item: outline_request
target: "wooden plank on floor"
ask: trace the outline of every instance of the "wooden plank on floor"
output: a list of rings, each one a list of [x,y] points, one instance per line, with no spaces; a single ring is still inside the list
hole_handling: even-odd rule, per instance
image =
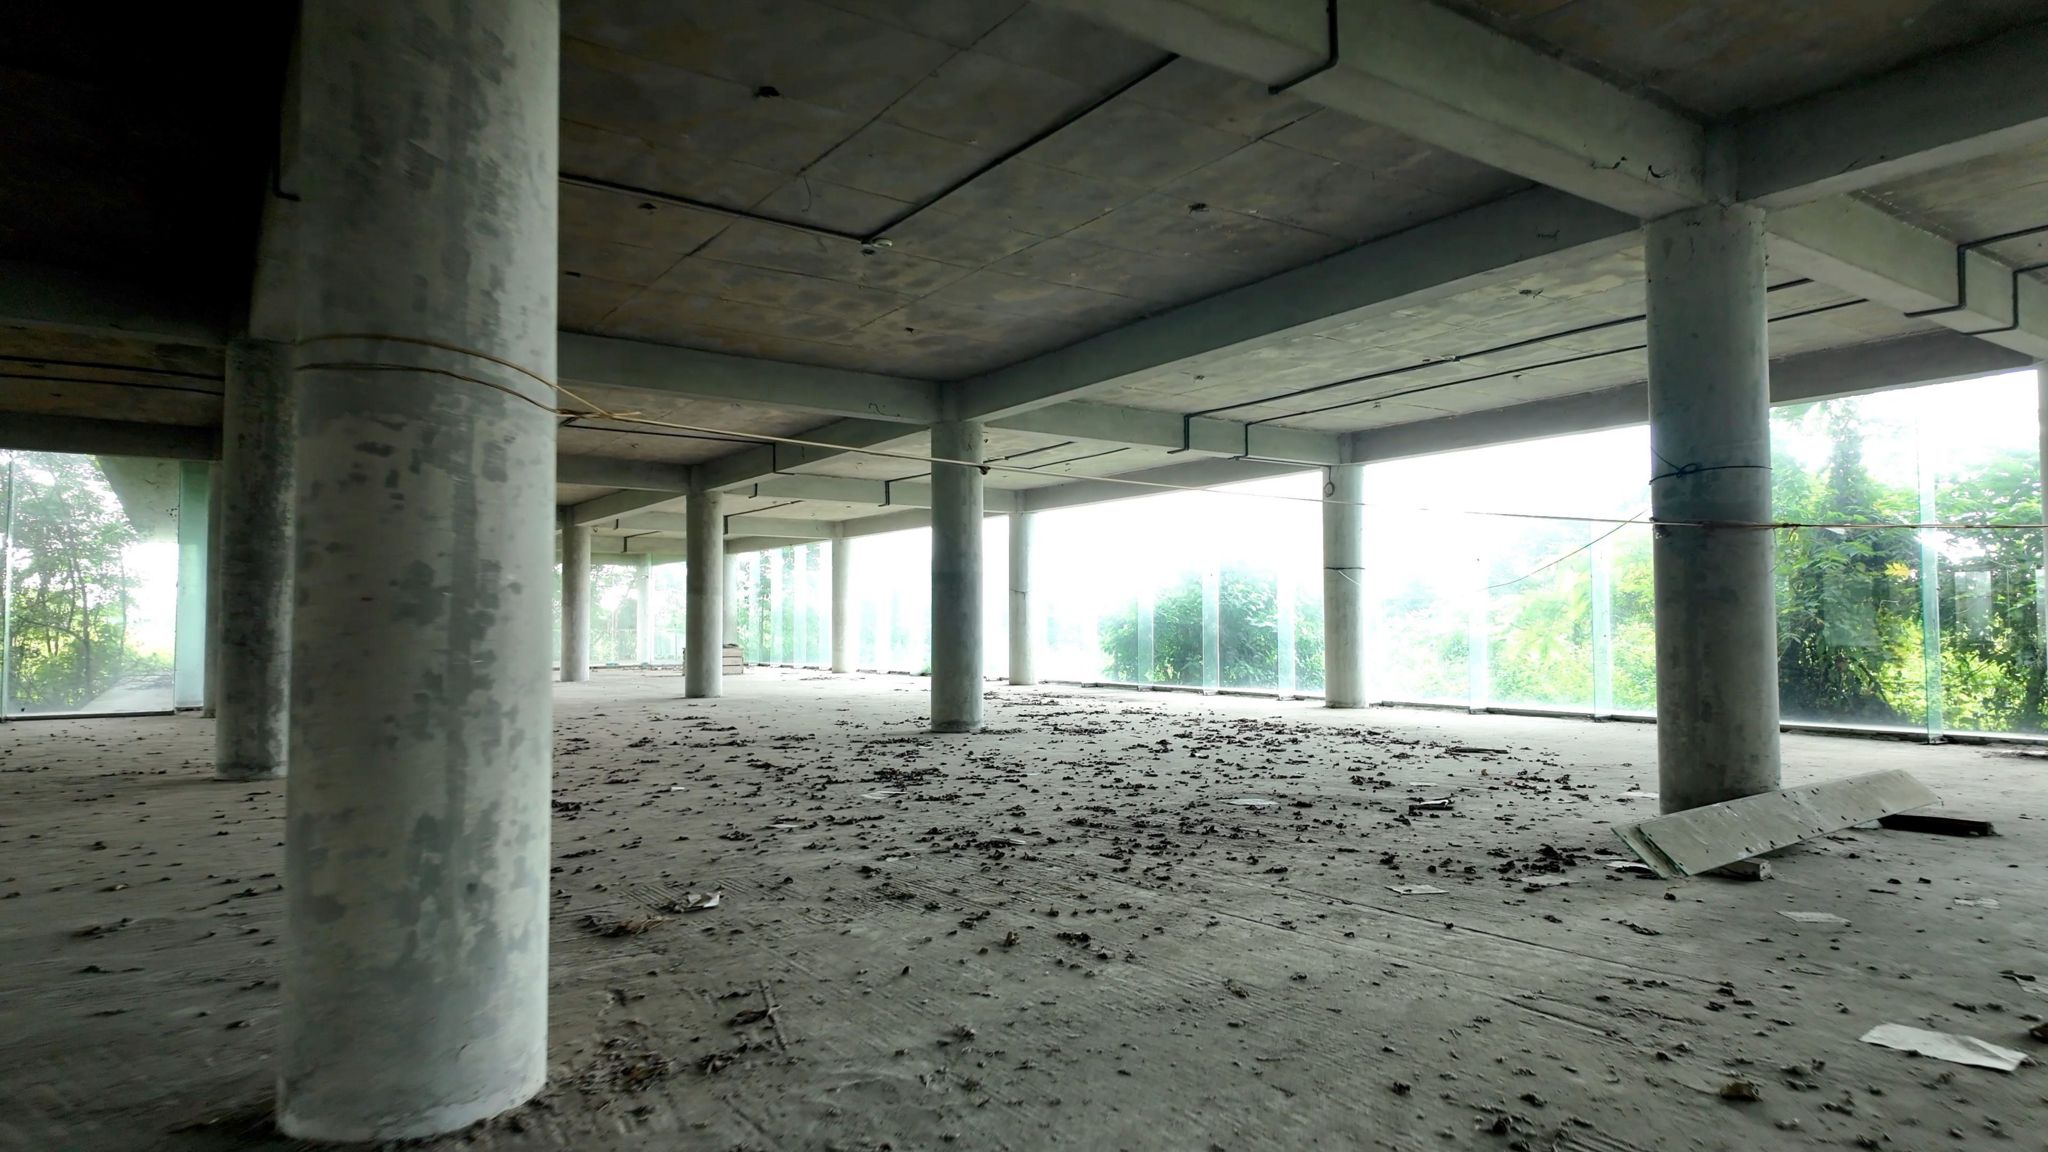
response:
[[[1614,825],[1614,832],[1647,864],[1665,878],[1695,875],[1766,852],[1887,815],[1934,804],[1939,798],[1904,770],[1890,770],[1765,793],[1631,823]]]

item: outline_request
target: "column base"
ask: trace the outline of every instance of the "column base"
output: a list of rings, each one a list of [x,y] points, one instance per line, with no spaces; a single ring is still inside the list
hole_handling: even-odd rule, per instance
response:
[[[936,734],[968,734],[978,732],[982,726],[979,722],[971,721],[941,721],[932,723],[929,730]]]
[[[285,779],[286,775],[285,767],[253,764],[217,765],[214,775],[215,780],[227,782],[243,782]]]

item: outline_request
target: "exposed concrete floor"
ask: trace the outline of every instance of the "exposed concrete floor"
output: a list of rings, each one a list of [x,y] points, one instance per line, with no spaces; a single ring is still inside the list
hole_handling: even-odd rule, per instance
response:
[[[1591,855],[1615,850],[1605,822],[1651,813],[1654,734],[1649,726],[1389,710],[1337,713],[1298,703],[1052,688],[992,691],[987,734],[922,736],[923,680],[752,671],[721,701],[683,701],[675,672],[609,672],[558,692],[552,1086],[540,1103],[449,1142],[498,1148],[1025,1149],[1565,1148],[1589,1152],[1689,1148],[2038,1146],[2048,1072],[1965,1069],[1856,1042],[1886,1020],[1966,1033],[2023,1050],[2048,984],[2042,909],[2048,901],[2048,764],[1985,749],[1788,736],[1788,783],[1898,765],[1914,769],[1959,810],[1996,819],[2002,836],[1988,841],[1857,830],[1785,856],[1772,883],[1619,879]],[[205,720],[22,722],[0,731],[0,1147],[86,1149],[283,1147],[265,1121],[277,1006],[281,786],[210,782]],[[720,890],[716,910],[664,915],[672,900]],[[1726,1103],[1716,1093],[1735,1077],[1758,1083],[1760,1102]],[[636,934],[605,937],[585,925],[657,917]],[[1848,926],[1793,923],[1779,910],[1832,911]],[[1409,800],[1446,794],[1454,811],[1409,817]],[[1566,876],[1568,885],[1528,890],[1523,875]],[[1448,892],[1399,896],[1387,886],[1422,882]]]

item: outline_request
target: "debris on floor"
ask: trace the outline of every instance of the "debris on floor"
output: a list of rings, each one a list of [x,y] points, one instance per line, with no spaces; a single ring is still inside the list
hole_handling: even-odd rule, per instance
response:
[[[1939,798],[1904,770],[1889,770],[1764,793],[1613,826],[1614,833],[1649,866],[1666,878],[1694,875],[1894,813],[1935,804]]]
[[[1705,871],[1702,875],[1752,882],[1772,879],[1775,874],[1770,864],[1766,861],[1759,859],[1746,859]]]
[[[1991,836],[1996,834],[1991,821],[1920,813],[1895,813],[1879,817],[1877,821],[1880,827],[1890,830],[1954,836]]]
[[[595,935],[606,937],[624,937],[644,934],[666,921],[666,917],[656,915],[637,917],[623,917],[608,913],[591,913],[584,916],[579,923],[587,931]]]
[[[1863,1042],[1958,1064],[2011,1072],[2030,1061],[2026,1054],[1972,1037],[1931,1031],[1901,1024],[1888,1023],[1874,1027],[1859,1038]]]
[[[1848,920],[1833,913],[1786,910],[1779,910],[1779,915],[1800,923],[1829,924],[1848,925]]]

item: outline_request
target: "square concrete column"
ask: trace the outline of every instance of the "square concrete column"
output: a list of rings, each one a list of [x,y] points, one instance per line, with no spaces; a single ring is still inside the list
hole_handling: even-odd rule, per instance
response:
[[[546,1079],[550,821],[550,598],[554,493],[560,16],[556,0],[307,0],[300,6],[299,171],[297,540],[293,636],[277,1124],[288,1138],[330,1142],[403,1140],[453,1132],[528,1100]]]
[[[1773,532],[1761,526],[1771,520],[1771,473],[1763,215],[1758,209],[1707,207],[1661,219],[1646,226],[1649,387],[1660,804],[1665,812],[1679,811],[1779,787],[1779,721]]]
[[[560,679],[564,682],[583,682],[589,680],[589,660],[591,621],[591,602],[590,597],[593,533],[591,527],[575,525],[564,508],[561,521],[561,626]]]
[[[715,491],[690,491],[686,500],[686,618],[685,697],[690,698],[715,698],[722,695],[722,646],[725,623],[725,571],[724,526],[721,511],[722,493]]]
[[[1029,590],[1033,517],[1031,513],[1020,511],[1010,513],[1008,539],[1009,639],[1008,680],[1013,685],[1032,685],[1037,683],[1033,662],[1034,618]]]
[[[1332,708],[1358,708],[1366,703],[1365,673],[1366,627],[1363,534],[1364,464],[1346,464],[1329,467],[1323,489],[1323,535],[1325,666],[1325,704]]]
[[[290,349],[274,344],[244,340],[229,345],[223,401],[222,460],[217,474],[219,551],[212,585],[218,588],[217,602],[234,608],[219,614],[213,637],[218,652],[209,669],[216,717],[215,774],[226,781],[272,778],[285,774],[288,752],[293,549],[293,464],[296,435]]]
[[[951,421],[933,425],[931,593],[931,729],[942,734],[978,731],[982,716],[982,546],[984,433],[980,422]]]
[[[850,624],[849,591],[852,541],[836,537],[830,543],[830,671],[843,673],[852,671],[852,657],[850,647]]]

